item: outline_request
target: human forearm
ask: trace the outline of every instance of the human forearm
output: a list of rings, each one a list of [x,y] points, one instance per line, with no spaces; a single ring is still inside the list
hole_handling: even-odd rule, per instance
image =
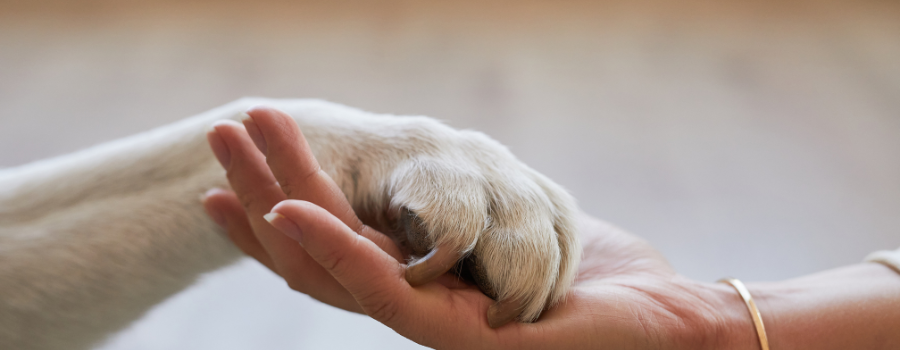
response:
[[[771,349],[896,349],[900,347],[900,275],[881,264],[867,263],[839,268],[780,282],[749,283],[748,287],[761,313]],[[749,313],[737,293],[731,288],[732,297],[719,298],[725,327],[721,328],[732,349],[760,349]],[[720,297],[722,291],[715,287]]]
[[[900,347],[900,275],[881,264],[867,263],[849,266],[777,283],[761,283],[750,286],[765,321],[771,347],[777,349],[896,349]]]

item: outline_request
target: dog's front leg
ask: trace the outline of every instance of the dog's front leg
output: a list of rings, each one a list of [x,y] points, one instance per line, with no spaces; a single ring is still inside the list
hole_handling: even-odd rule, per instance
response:
[[[217,119],[241,119],[241,113],[254,105],[265,104],[293,112],[323,168],[337,180],[360,210],[368,203],[384,202],[382,187],[399,154],[387,144],[400,139],[409,123],[393,118],[377,118],[361,111],[320,101],[297,100],[242,99],[191,118],[138,135],[113,141],[68,155],[0,171],[0,349],[80,349],[90,347],[142,315],[149,308],[191,284],[201,274],[234,262],[240,255],[219,227],[205,215],[199,196],[212,187],[227,187],[223,169],[215,160],[206,141],[206,131]]]
[[[217,225],[206,216],[199,198],[209,188],[226,186],[224,172],[214,159],[206,142],[206,130],[216,119],[239,118],[239,113],[257,102],[241,100],[188,119],[151,131],[60,157],[0,171],[0,349],[86,349],[138,318],[152,306],[190,285],[199,275],[235,261],[240,255]]]

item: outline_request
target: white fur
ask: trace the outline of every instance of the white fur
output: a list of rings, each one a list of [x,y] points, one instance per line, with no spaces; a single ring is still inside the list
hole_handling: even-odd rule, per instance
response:
[[[489,280],[501,299],[518,298],[528,301],[521,320],[533,321],[544,307],[561,300],[573,280],[581,252],[573,222],[574,201],[563,189],[517,160],[506,148],[481,133],[455,130],[426,117],[399,117],[373,114],[318,100],[278,100],[245,98],[165,127],[60,157],[0,171],[0,349],[81,349],[89,347],[138,318],[153,305],[191,284],[197,276],[235,261],[241,255],[205,214],[198,196],[210,188],[228,186],[206,143],[205,132],[215,119],[235,119],[250,106],[264,104],[281,109],[296,119],[324,170],[338,183],[356,210],[390,221],[402,206],[414,210],[425,223],[432,242],[467,252],[474,251],[487,271]]]

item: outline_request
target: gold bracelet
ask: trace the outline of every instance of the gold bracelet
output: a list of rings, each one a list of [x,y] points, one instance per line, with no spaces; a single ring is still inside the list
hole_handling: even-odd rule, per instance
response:
[[[769,350],[767,337],[762,318],[756,305],[747,289],[741,281],[737,279],[728,277],[720,280],[717,282],[729,284],[736,289],[744,301],[751,315],[759,340],[762,350]]]

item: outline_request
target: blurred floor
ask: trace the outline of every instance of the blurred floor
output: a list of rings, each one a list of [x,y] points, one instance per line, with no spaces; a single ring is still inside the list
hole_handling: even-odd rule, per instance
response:
[[[246,95],[322,98],[378,112],[431,115],[455,127],[482,130],[508,145],[524,161],[568,188],[587,211],[651,240],[684,275],[708,281],[730,274],[750,281],[782,279],[856,262],[871,250],[900,247],[900,3],[893,1],[636,2],[632,1],[284,1],[0,1],[0,166],[14,166],[162,125]],[[292,292],[252,262],[210,276],[194,288],[170,300],[106,345],[103,349],[414,348],[413,344],[374,322],[320,305]]]

